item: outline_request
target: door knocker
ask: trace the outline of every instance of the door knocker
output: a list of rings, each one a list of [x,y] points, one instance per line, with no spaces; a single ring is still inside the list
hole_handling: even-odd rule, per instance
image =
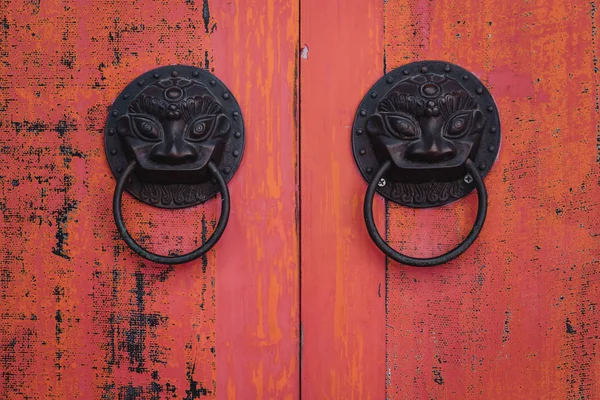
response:
[[[477,77],[458,66],[438,60],[412,63],[396,69],[382,77],[370,90],[360,104],[354,122],[352,136],[352,147],[355,160],[363,176],[369,183],[364,202],[364,217],[368,232],[373,241],[387,256],[400,263],[421,267],[442,264],[459,256],[475,241],[484,223],[487,210],[487,194],[483,179],[495,162],[500,146],[500,121],[495,103],[491,95]],[[372,204],[375,192],[396,203],[410,207],[428,208],[447,204],[468,195],[474,188],[478,191],[478,211],[474,226],[464,241],[446,254],[430,258],[415,258],[404,255],[391,248],[378,232],[373,219]]]
[[[207,253],[217,242],[226,228],[230,211],[230,199],[227,184],[239,166],[244,148],[244,125],[239,105],[232,94],[220,80],[208,71],[190,66],[175,65],[158,68],[145,73],[133,81],[123,90],[110,109],[105,131],[105,149],[109,165],[117,181],[113,199],[113,212],[117,228],[124,240],[138,255],[155,262],[167,264],[179,264],[193,260]],[[121,210],[122,191],[126,191],[137,199],[153,206],[171,209],[189,207],[203,203],[220,193],[222,205],[220,218],[213,234],[201,247],[187,254],[176,256],[165,256],[152,253],[142,247],[131,237],[125,226]]]

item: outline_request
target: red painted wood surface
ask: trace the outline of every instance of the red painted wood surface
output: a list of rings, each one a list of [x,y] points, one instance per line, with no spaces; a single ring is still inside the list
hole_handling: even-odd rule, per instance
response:
[[[520,398],[594,399],[600,397],[598,346],[600,323],[598,312],[600,240],[599,187],[597,46],[595,2],[568,1],[467,1],[387,0],[381,14],[374,2],[324,3],[304,0],[301,5],[301,43],[309,46],[308,60],[301,60],[302,323],[304,328],[302,387],[305,398],[387,398],[391,399]],[[369,244],[360,210],[365,187],[350,156],[349,131],[357,104],[368,88],[383,73],[410,61],[440,58],[463,66],[477,74],[494,94],[502,117],[503,142],[498,162],[486,179],[489,195],[489,216],[480,238],[463,256],[444,266],[428,269],[409,268],[392,262],[387,266],[375,245]],[[476,195],[439,209],[417,210],[387,205],[387,238],[398,249],[415,256],[432,256],[449,250],[467,234],[475,218]],[[378,280],[385,281],[385,305],[372,297]],[[385,346],[380,330],[385,326]]]
[[[366,185],[355,166],[350,149],[350,131],[356,108],[365,92],[383,72],[383,3],[357,0],[338,2],[301,0],[301,44],[308,47],[308,59],[301,59],[301,135],[300,142],[301,178],[301,301],[303,334],[302,361],[302,397],[306,399],[383,399],[385,394],[385,257],[374,250],[364,226],[362,206]],[[383,202],[379,200],[375,207],[382,223],[384,216]]]
[[[2,141],[0,148],[0,295],[2,299],[2,317],[0,321],[0,397],[12,399],[193,399],[205,397],[236,399],[298,399],[299,365],[298,241],[296,222],[296,90],[298,27],[298,3],[283,1],[260,2],[248,0],[218,1],[74,1],[49,2],[13,0],[0,3],[0,129]],[[116,231],[110,208],[115,182],[104,158],[103,129],[108,108],[121,89],[139,74],[156,66],[179,63],[201,66],[215,72],[235,94],[243,110],[248,139],[241,168],[231,182],[232,214],[224,237],[204,259],[171,268],[146,262],[127,248]],[[219,210],[217,200],[193,209],[170,211],[151,209],[125,196],[124,212],[128,227],[149,249],[164,253],[173,249],[183,252],[198,246],[214,227]]]
[[[464,255],[446,265],[430,269],[409,268],[390,262],[387,277],[387,397],[391,399],[440,398],[531,399],[595,399],[600,397],[600,364],[598,351],[600,332],[600,262],[600,209],[598,133],[597,20],[595,2],[565,1],[503,1],[499,0],[434,2],[415,0],[387,0],[385,7],[385,55],[387,70],[418,59],[441,59],[456,63],[474,72],[492,91],[500,112],[503,136],[499,159],[485,180],[489,196],[489,209],[485,226],[477,241]],[[409,255],[429,256],[449,250],[468,233],[476,215],[476,194],[440,209],[414,210],[393,206],[388,206],[388,240]]]
[[[600,397],[598,349],[600,322],[598,313],[600,249],[598,119],[598,55],[596,2],[550,0],[505,2],[500,0],[435,2],[422,0],[319,2],[186,0],[178,2],[96,0],[51,2],[8,0],[0,3],[0,293],[3,307],[0,322],[0,392],[6,399],[161,399],[168,398],[287,399],[306,399],[521,398],[594,399]],[[389,263],[369,240],[361,213],[366,184],[353,163],[349,140],[355,109],[365,92],[385,71],[419,59],[442,59],[464,66],[480,77],[496,97],[502,120],[503,141],[499,159],[486,180],[490,199],[488,219],[479,239],[463,256],[442,267],[417,269]],[[104,159],[102,132],[108,106],[128,81],[154,66],[177,63],[197,65],[213,70],[231,89],[243,108],[248,138],[243,163],[231,183],[232,214],[226,234],[206,258],[176,268],[151,264],[134,255],[117,235],[110,209],[114,180]],[[413,210],[377,202],[374,209],[391,244],[411,255],[428,256],[448,250],[468,232],[475,215],[475,195],[440,209]],[[126,197],[124,207],[128,228],[154,252],[189,251],[212,231],[219,213],[217,200],[190,210],[164,211],[144,206]],[[299,46],[308,47],[307,58],[297,62]],[[299,350],[301,314],[303,345]],[[298,111],[302,130],[295,127]]]

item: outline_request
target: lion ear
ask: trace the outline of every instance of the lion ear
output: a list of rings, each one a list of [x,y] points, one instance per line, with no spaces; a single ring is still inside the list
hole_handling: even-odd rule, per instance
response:
[[[217,137],[225,135],[230,131],[231,127],[231,123],[228,118],[224,115],[220,114],[222,115],[217,116],[215,131]]]
[[[366,129],[369,134],[373,136],[377,136],[385,134],[384,122],[382,116],[378,114],[375,114],[368,118],[366,125]]]
[[[120,136],[127,136],[130,132],[130,122],[129,117],[130,116],[126,115],[120,118],[117,125],[117,130]]]
[[[473,113],[473,118],[475,125],[476,129],[480,130],[484,127],[486,120],[486,118],[484,114],[479,110],[475,110]]]

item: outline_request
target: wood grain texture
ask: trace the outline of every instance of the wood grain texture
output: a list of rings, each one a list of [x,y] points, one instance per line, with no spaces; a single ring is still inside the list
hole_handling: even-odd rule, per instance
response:
[[[502,145],[498,161],[485,181],[489,195],[489,209],[486,223],[477,241],[464,255],[446,265],[429,269],[416,269],[390,263],[387,280],[387,397],[391,399],[442,398],[530,399],[534,398],[593,399],[600,397],[599,357],[600,317],[597,303],[600,293],[600,230],[598,144],[597,16],[595,2],[545,0],[508,2],[498,0],[433,2],[422,0],[387,0],[385,7],[385,46],[387,70],[415,60],[438,59],[454,62],[474,72],[490,89],[498,105],[502,123]],[[456,203],[438,209],[416,210],[388,206],[388,238],[392,245],[410,255],[429,256],[449,250],[467,234],[475,217],[476,199],[474,194]]]
[[[214,12],[220,22],[217,31],[211,36],[215,55],[214,65],[240,100],[246,123],[248,139],[242,167],[237,175],[238,194],[231,208],[238,211],[236,219],[231,221],[228,229],[239,233],[222,238],[217,274],[217,377],[220,399],[277,399],[290,400],[299,398],[299,266],[297,212],[297,131],[296,127],[298,38],[298,2],[286,0],[267,1],[239,0],[232,2],[214,2]]]
[[[383,2],[358,1],[330,2],[303,0],[301,4],[301,45],[308,48],[307,58],[301,60],[301,138],[300,149],[301,171],[301,310],[303,329],[302,364],[302,398],[310,399],[384,399],[385,382],[385,280],[385,258],[371,242],[364,226],[362,206],[366,185],[355,166],[350,148],[351,127],[356,109],[363,95],[382,73],[383,65],[382,38]],[[375,208],[380,222],[384,219],[383,201],[378,201]]]
[[[6,0],[0,2],[0,136],[0,295],[4,304],[0,324],[0,392],[8,399],[195,399],[204,397],[298,399],[298,239],[296,233],[296,132],[294,120],[298,29],[297,5],[282,1],[260,2],[240,0],[212,5],[207,1],[113,1],[103,0],[50,2]],[[103,129],[108,107],[124,86],[141,73],[157,66],[179,63],[204,67],[216,73],[236,95],[245,118],[248,140],[241,168],[230,184],[232,211],[229,226],[219,244],[204,259],[171,268],[144,261],[127,248],[117,233],[110,208],[115,182],[104,158]],[[184,252],[196,247],[213,231],[219,211],[218,200],[190,209],[176,211],[157,210],[125,197],[123,206],[126,223],[133,235],[149,249],[165,254],[170,250]]]

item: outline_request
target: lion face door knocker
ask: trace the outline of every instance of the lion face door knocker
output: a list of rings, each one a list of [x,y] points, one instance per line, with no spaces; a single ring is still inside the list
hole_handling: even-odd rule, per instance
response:
[[[432,266],[450,261],[465,251],[475,240],[483,226],[487,209],[487,195],[483,179],[497,158],[500,145],[500,122],[496,106],[490,93],[475,76],[461,67],[440,61],[414,62],[396,69],[379,80],[361,102],[353,124],[352,144],[355,160],[363,176],[369,183],[364,204],[365,223],[371,238],[384,253],[397,262],[414,266]],[[375,192],[396,203],[407,206],[423,208],[441,206],[466,196],[475,188],[478,193],[478,212],[474,226],[463,242],[446,254],[430,258],[414,258],[401,254],[390,247],[377,231],[373,218],[372,205]]]
[[[105,131],[105,146],[108,162],[117,181],[113,199],[113,211],[117,227],[124,240],[137,254],[151,261],[168,264],[177,264],[187,262],[202,256],[214,246],[224,232],[230,212],[230,200],[227,185],[240,163],[244,146],[244,128],[240,107],[231,93],[219,79],[209,72],[195,67],[176,65],[154,69],[140,76],[126,87],[110,109]],[[125,190],[142,202],[161,208],[183,208],[203,203],[220,193],[222,202],[221,216],[213,234],[201,247],[185,255],[173,256],[162,256],[147,251],[134,241],[125,227],[121,210],[122,194]]]

